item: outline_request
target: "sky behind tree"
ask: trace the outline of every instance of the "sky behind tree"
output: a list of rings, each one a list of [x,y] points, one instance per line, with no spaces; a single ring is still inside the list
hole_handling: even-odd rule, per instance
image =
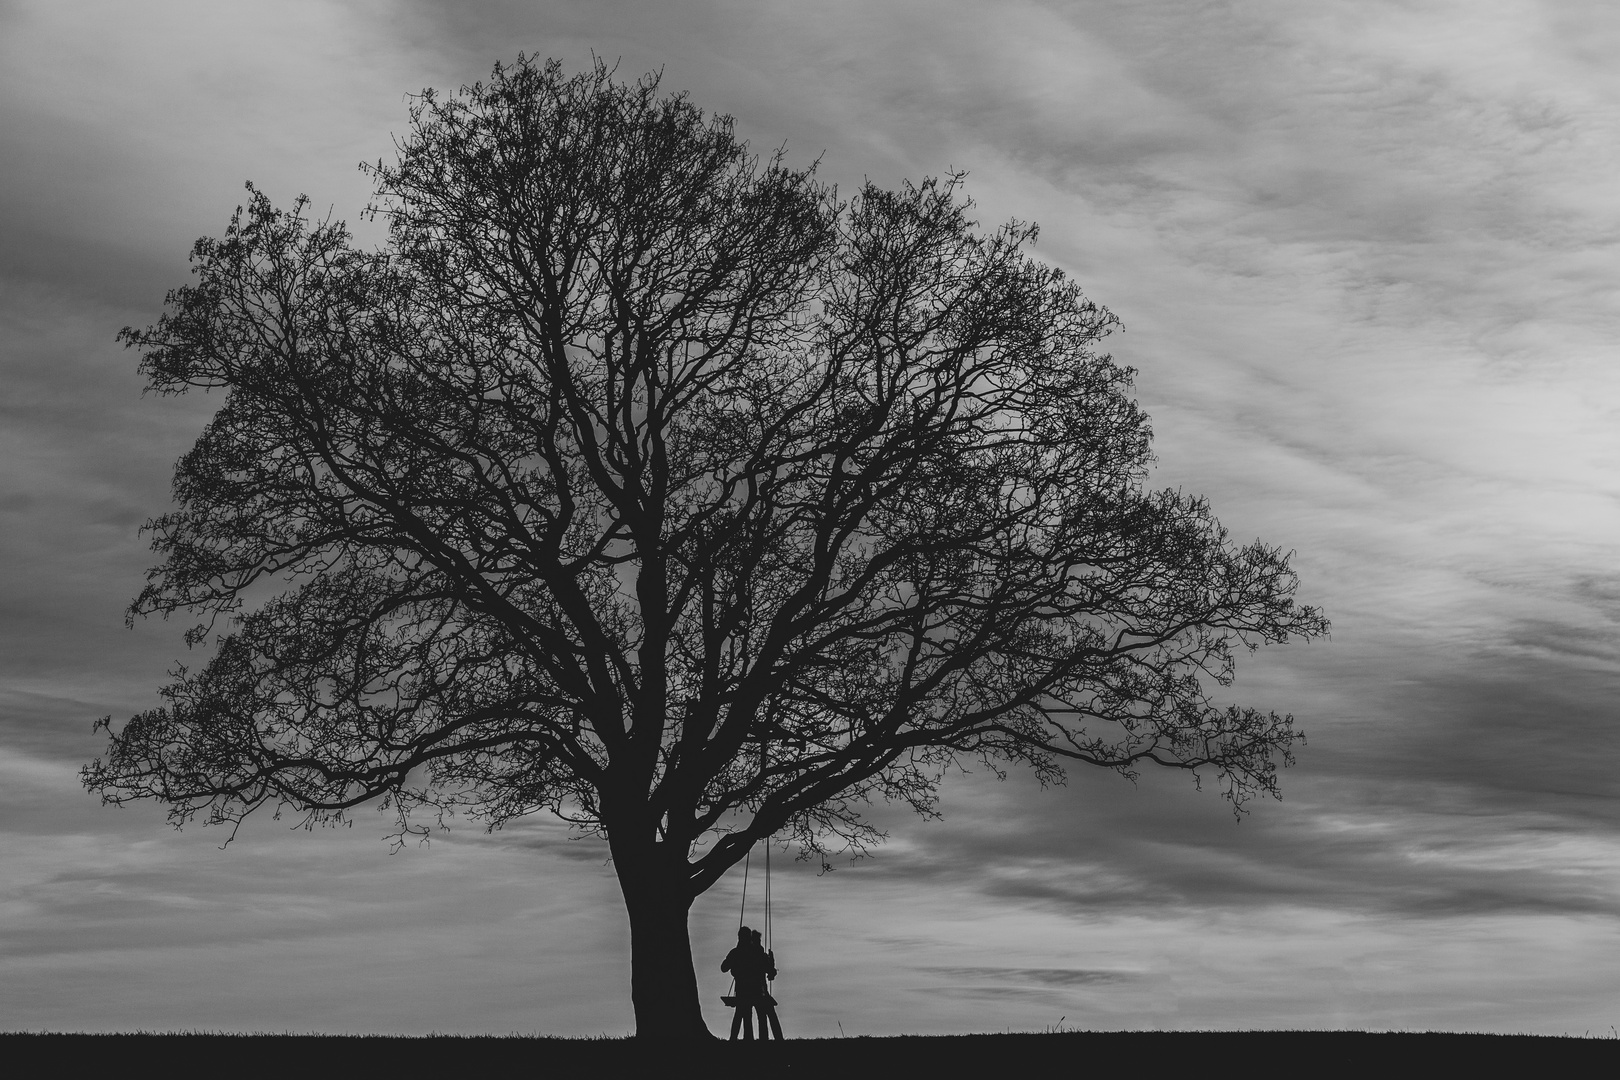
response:
[[[1233,535],[1296,548],[1302,598],[1334,619],[1333,639],[1240,660],[1234,700],[1296,713],[1309,738],[1275,802],[1236,822],[1218,796],[1176,776],[1074,772],[1059,790],[975,773],[947,781],[941,822],[878,809],[893,838],[870,859],[827,873],[773,859],[783,1022],[796,1034],[1087,1027],[1352,1027],[1574,1032],[1620,1023],[1620,737],[1613,692],[1620,679],[1620,370],[1612,361],[1619,320],[1620,13],[1601,3],[577,3],[0,3],[0,964],[0,1028],[620,1032],[630,1028],[625,921],[604,848],[539,819],[491,835],[464,821],[428,845],[390,853],[381,816],[311,835],[265,819],[223,851],[217,829],[168,830],[158,808],[105,811],[77,785],[76,768],[101,748],[89,722],[146,708],[183,647],[176,624],[122,622],[150,558],[139,525],[168,505],[169,472],[218,401],[146,397],[116,329],[154,321],[195,237],[221,233],[249,178],[284,206],[302,191],[375,244],[359,162],[389,157],[412,91],[466,84],[521,51],[585,69],[594,54],[735,118],[742,135],[851,189],[964,169],[986,227],[1016,216],[1042,224],[1037,250],[1123,320],[1110,351],[1135,369],[1160,458],[1152,483],[1206,494]],[[735,873],[696,907],[693,939],[712,1027],[722,1025],[720,960],[734,928],[740,884]]]

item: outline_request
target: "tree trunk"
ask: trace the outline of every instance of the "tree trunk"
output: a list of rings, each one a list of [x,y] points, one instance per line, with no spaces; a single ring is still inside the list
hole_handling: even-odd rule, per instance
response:
[[[689,899],[683,878],[662,871],[663,855],[656,845],[628,859],[616,847],[613,857],[628,911],[631,931],[631,981],[637,1036],[667,1039],[708,1039],[713,1037],[703,1020],[688,930]]]

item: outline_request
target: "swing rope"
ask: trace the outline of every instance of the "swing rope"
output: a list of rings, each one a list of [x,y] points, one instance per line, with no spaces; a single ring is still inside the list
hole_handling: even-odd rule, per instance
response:
[[[770,857],[770,844],[767,837],[765,849],[765,867],[763,929],[764,948],[769,952],[772,947],[772,903]],[[751,865],[751,848],[745,856],[745,867],[739,911],[738,930],[742,928],[746,914],[748,884]]]
[[[770,837],[765,837],[764,923],[762,931],[763,947],[768,954],[772,949],[771,875],[770,866]],[[746,913],[748,885],[751,864],[752,844],[745,854],[745,863],[738,922],[739,935],[743,926]],[[760,748],[760,769],[763,776],[767,760],[767,744],[762,741]],[[731,984],[731,993],[722,999],[728,1004],[733,1003],[737,979],[733,973]]]
[[[745,870],[742,891],[742,898],[739,913],[738,930],[742,929],[746,908],[749,867],[751,860],[751,847],[749,851],[745,856]]]
[[[770,952],[773,947],[772,931],[770,851],[770,843],[767,837],[765,848],[765,870],[764,897],[763,946],[766,952]],[[745,865],[741,899],[739,910],[738,931],[743,927],[746,913],[748,885],[751,866],[752,846],[745,855]],[[735,994],[735,974],[731,981],[731,994]]]
[[[765,843],[765,929],[765,950],[770,953],[771,947],[771,838],[766,836]],[[737,929],[742,929],[742,920],[748,916],[748,870],[753,862],[753,848],[749,847],[747,855],[742,856],[742,904],[737,905]]]

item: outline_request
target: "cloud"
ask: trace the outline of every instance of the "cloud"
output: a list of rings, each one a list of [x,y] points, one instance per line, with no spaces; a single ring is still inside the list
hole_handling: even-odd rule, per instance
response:
[[[167,505],[169,472],[215,403],[146,398],[115,330],[153,320],[194,236],[219,233],[251,177],[284,204],[301,190],[353,220],[368,194],[354,163],[388,154],[410,91],[471,81],[520,49],[583,68],[593,52],[736,118],[758,147],[779,145],[848,188],[964,167],[986,223],[1017,216],[1043,222],[1039,249],[1125,319],[1114,354],[1134,367],[1159,440],[1158,483],[1207,493],[1234,533],[1296,548],[1303,596],[1336,620],[1332,642],[1265,652],[1242,663],[1233,699],[1296,713],[1311,738],[1275,803],[1239,822],[1185,776],[1075,773],[1065,788],[953,778],[937,824],[879,809],[894,838],[876,857],[818,879],[803,865],[778,869],[781,948],[799,1030],[958,1030],[1024,1023],[1031,1005],[1074,1006],[1096,1025],[1408,1024],[1559,1030],[1592,1021],[1620,965],[1616,799],[1620,472],[1616,265],[1620,16],[1603,7],[1484,2],[809,4],[694,3],[286,3],[261,11],[199,3],[0,5],[0,279],[0,778],[0,947],[12,951],[0,1012],[7,1025],[305,1026],[330,1030],[619,1030],[625,1020],[623,922],[604,847],[540,819],[490,835],[472,828],[390,861],[379,828],[286,836],[274,824],[223,854],[209,830],[170,833],[154,809],[102,812],[72,776],[98,747],[88,721],[145,707],[180,648],[176,625],[121,622],[150,557],[136,528]],[[729,877],[692,914],[699,957],[724,951],[742,896]],[[710,1020],[721,1021],[712,962],[700,959]]]
[[[926,967],[917,967],[918,971],[946,976],[954,979],[993,982],[1030,983],[1062,987],[1118,982],[1130,979],[1131,973],[1061,968],[943,967]]]

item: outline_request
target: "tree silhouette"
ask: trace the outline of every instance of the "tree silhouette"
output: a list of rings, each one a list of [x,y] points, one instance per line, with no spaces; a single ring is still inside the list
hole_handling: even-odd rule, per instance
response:
[[[670,1037],[704,1034],[687,929],[689,905],[758,841],[771,836],[818,856],[879,839],[858,808],[877,797],[930,813],[944,768],[961,758],[1028,765],[1049,781],[1071,760],[1128,772],[1141,762],[1213,771],[1234,803],[1269,791],[1297,736],[1291,717],[1211,704],[1208,687],[1231,681],[1234,648],[1325,633],[1320,612],[1292,604],[1296,579],[1277,548],[1233,545],[1200,499],[1144,487],[1151,431],[1129,394],[1131,373],[1094,349],[1116,322],[1061,273],[1030,258],[1031,224],[978,234],[957,176],[842,198],[806,170],[751,155],[725,119],[597,66],[578,76],[523,58],[455,95],[417,97],[395,163],[369,167],[391,239],[383,251],[356,250],[342,224],[278,210],[256,191],[221,238],[196,243],[192,285],[173,292],[156,327],[122,332],[157,393],[224,388],[224,403],[175,472],[176,509],[151,523],[160,560],[130,614],[193,612],[188,644],[216,640],[200,670],[177,669],[161,706],[124,723],[83,779],[108,802],[162,799],[173,821],[236,822],[266,803],[325,821],[374,800],[419,830],[413,812],[467,811],[493,826],[542,810],[606,837],[629,914],[637,1032]]]

